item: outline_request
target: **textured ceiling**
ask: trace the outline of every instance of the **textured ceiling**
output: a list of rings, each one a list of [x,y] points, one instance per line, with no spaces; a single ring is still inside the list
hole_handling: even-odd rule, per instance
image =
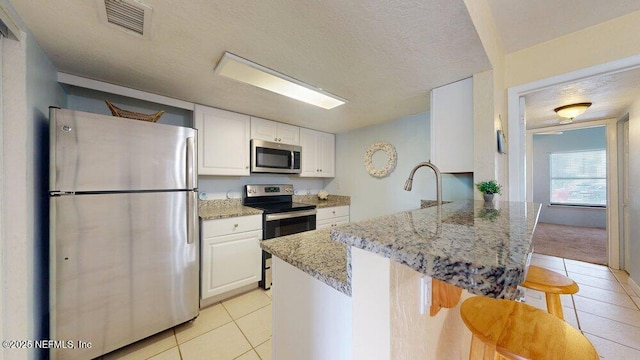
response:
[[[98,0],[70,0],[42,1],[10,0],[59,71],[184,100],[326,131],[340,132],[428,110],[431,89],[489,69],[490,65],[463,1],[459,0],[350,0],[305,1],[293,0],[254,1],[189,1],[143,0],[154,9],[151,39],[135,37],[101,22],[98,16]],[[318,108],[215,75],[212,70],[226,50],[347,99],[349,103],[331,110]]]
[[[640,10],[640,1],[635,0],[488,0],[506,54],[561,36]]]
[[[620,118],[636,98],[640,98],[640,68],[612,74],[593,77],[570,83],[558,85],[525,95],[525,103],[527,128],[530,129],[558,125],[560,118],[554,113],[553,109],[560,106],[580,102],[593,102],[592,106],[587,109],[585,113],[574,119],[573,123],[579,123],[611,118]]]
[[[506,53],[510,53],[617,18],[626,14],[640,10],[640,0],[612,0],[608,1],[596,0],[488,0],[496,26]],[[592,102],[593,104],[584,114],[574,119],[574,123],[621,117],[632,101],[640,96],[640,69],[621,73],[590,78],[567,84],[561,84],[547,88],[525,96],[527,128],[531,129],[557,125],[560,119],[553,111],[555,107],[578,102]]]

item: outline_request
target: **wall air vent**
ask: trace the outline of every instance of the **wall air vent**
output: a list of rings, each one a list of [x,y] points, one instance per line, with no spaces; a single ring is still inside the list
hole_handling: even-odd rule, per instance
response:
[[[103,21],[131,34],[146,37],[150,35],[151,16],[152,8],[148,5],[136,0],[97,0],[99,8],[100,17]]]

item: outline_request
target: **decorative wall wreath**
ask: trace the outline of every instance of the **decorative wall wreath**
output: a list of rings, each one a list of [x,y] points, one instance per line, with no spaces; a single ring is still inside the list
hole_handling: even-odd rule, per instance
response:
[[[396,151],[393,145],[387,142],[375,142],[366,150],[364,160],[364,164],[367,171],[370,175],[379,178],[384,177],[388,175],[394,170],[396,165],[397,155]],[[372,161],[373,154],[378,151],[384,151],[387,155],[387,161],[385,166],[381,169],[377,169],[373,166]]]

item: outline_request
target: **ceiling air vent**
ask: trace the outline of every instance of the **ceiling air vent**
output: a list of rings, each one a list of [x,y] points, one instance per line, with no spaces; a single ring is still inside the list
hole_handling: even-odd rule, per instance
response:
[[[101,19],[107,23],[116,26],[120,29],[132,34],[148,37],[151,23],[151,14],[152,8],[148,5],[136,0],[96,0],[100,5],[99,11]]]

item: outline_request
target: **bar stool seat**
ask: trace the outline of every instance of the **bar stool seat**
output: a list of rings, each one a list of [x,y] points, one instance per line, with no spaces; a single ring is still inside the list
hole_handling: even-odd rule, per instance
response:
[[[573,294],[578,292],[579,288],[577,284],[570,278],[553,271],[542,268],[534,265],[530,265],[527,274],[525,281],[520,285],[526,288],[541,291],[545,293],[546,301],[548,312],[564,320],[562,306],[560,298],[560,294]]]
[[[480,296],[476,296],[466,300],[461,304],[460,313],[463,321],[473,335],[469,359],[549,359],[594,360],[599,359],[598,353],[588,339],[580,332],[567,323],[548,313],[526,304],[513,301],[496,299]]]

